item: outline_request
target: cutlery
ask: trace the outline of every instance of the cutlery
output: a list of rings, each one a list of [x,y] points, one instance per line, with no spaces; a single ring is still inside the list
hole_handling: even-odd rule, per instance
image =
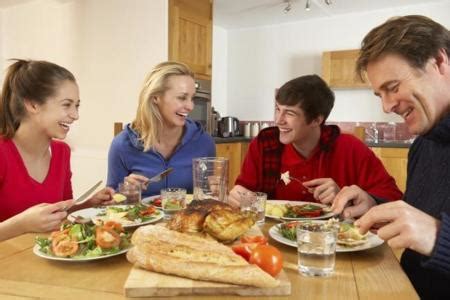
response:
[[[102,182],[102,180],[101,180],[98,182],[84,193],[79,197],[75,200],[74,205],[78,205],[84,203],[88,198]]]
[[[157,182],[161,180],[167,176],[167,175],[173,171],[173,169],[174,168],[170,167],[169,168],[148,179],[147,184]]]

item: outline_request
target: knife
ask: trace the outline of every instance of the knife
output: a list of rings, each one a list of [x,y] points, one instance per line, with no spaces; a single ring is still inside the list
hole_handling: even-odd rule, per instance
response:
[[[84,193],[79,197],[76,199],[73,205],[78,205],[84,203],[87,199],[95,190],[102,182],[102,180],[101,180],[98,182]]]

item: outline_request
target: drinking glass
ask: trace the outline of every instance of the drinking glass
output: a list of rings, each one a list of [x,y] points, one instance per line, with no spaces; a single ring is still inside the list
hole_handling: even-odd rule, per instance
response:
[[[309,276],[329,276],[334,272],[337,235],[337,228],[323,223],[300,223],[297,226],[298,263],[299,274]]]
[[[167,188],[160,191],[161,199],[161,205],[166,217],[166,218],[170,218],[173,214],[182,209],[186,207],[186,189],[182,188]]]
[[[221,201],[226,201],[226,197],[228,182],[228,158],[218,157],[203,157],[199,158],[193,158],[193,199],[198,200],[211,199]]]
[[[251,211],[255,213],[256,217],[256,224],[261,225],[265,223],[265,209],[267,198],[267,194],[262,192],[255,192],[249,191],[247,192],[240,193],[240,205],[241,211]]]
[[[123,182],[125,183],[119,183],[117,192],[119,193],[126,197],[127,198],[119,203],[121,204],[127,204],[125,205],[133,204],[137,204],[141,202],[141,187],[138,185],[134,185],[127,182]]]

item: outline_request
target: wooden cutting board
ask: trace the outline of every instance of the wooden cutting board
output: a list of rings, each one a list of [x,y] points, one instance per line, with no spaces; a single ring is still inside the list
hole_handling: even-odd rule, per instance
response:
[[[280,282],[279,286],[275,288],[262,288],[236,285],[232,284],[193,280],[172,275],[168,275],[149,271],[133,266],[125,283],[124,287],[125,297],[141,297],[164,296],[193,295],[206,295],[211,294],[218,295],[229,294],[233,295],[250,296],[291,295],[291,284],[284,270],[283,269],[277,277]],[[253,235],[258,234],[262,234],[258,227],[254,225],[247,234]]]

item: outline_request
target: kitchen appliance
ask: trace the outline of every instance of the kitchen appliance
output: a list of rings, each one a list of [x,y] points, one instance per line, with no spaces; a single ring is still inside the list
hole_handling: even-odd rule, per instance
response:
[[[211,123],[210,127],[211,129],[210,134],[213,136],[219,136],[219,122],[221,119],[221,117],[218,111],[215,110],[213,106],[211,109]]]
[[[211,80],[196,80],[196,92],[193,98],[194,108],[189,115],[191,119],[199,122],[202,126],[208,133],[212,134],[212,128],[211,119],[212,115],[211,104]]]
[[[237,136],[240,134],[239,125],[239,121],[237,118],[228,116],[229,117],[223,117],[219,122],[219,135],[222,137],[230,137]]]

